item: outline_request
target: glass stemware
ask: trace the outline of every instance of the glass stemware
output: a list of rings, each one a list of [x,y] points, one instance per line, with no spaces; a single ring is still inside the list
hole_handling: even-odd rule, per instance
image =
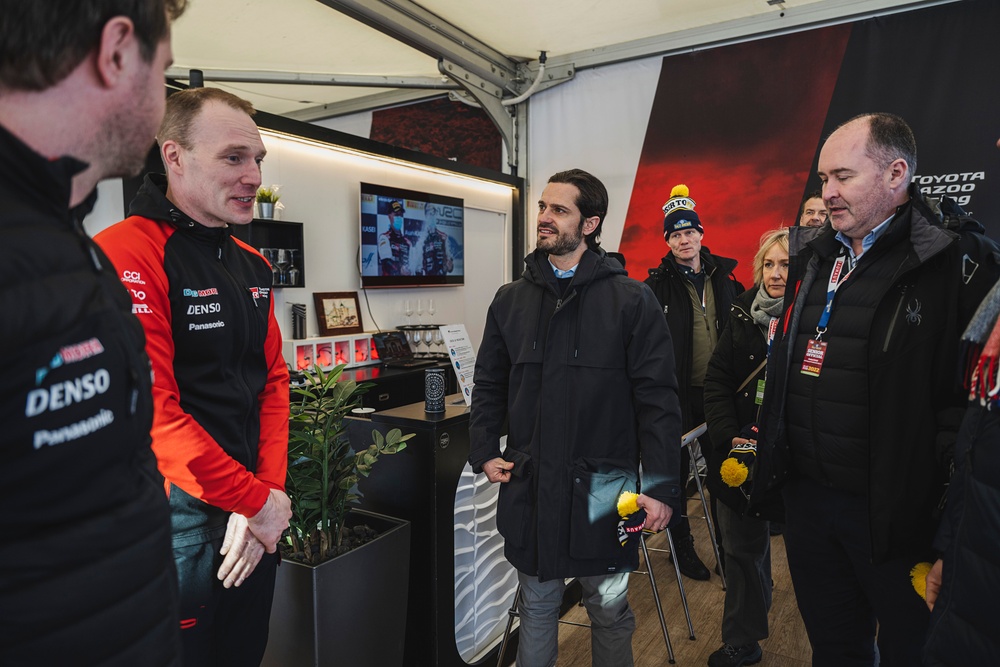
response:
[[[443,354],[445,354],[443,334],[441,332],[440,328],[436,328],[433,332],[433,343],[435,347],[436,352]]]
[[[276,248],[270,248],[266,247],[264,248],[259,248],[261,253],[271,266],[272,274],[272,286],[276,286],[280,284],[280,271],[276,264],[277,259]]]
[[[423,331],[419,328],[415,328],[409,333],[412,333],[412,337],[414,356],[422,356],[421,346],[423,345]]]
[[[289,249],[279,248],[276,251],[276,264],[280,272],[278,280],[275,284],[281,286],[289,285],[287,270],[291,262],[291,254]]]
[[[434,299],[428,299],[428,309],[427,311],[433,322],[433,317],[436,312],[434,301]]]
[[[407,325],[409,326],[411,323],[411,317],[414,312],[411,300],[407,299],[404,302],[404,313],[407,319]],[[408,341],[410,339],[409,330],[406,333]]]
[[[424,311],[423,306],[423,302],[421,299],[417,299],[417,303],[416,310],[418,325],[421,323],[421,319]]]
[[[295,249],[288,249],[289,257],[289,265],[287,271],[287,286],[300,286],[300,280],[301,272],[299,268],[295,266],[295,256],[299,251]]]

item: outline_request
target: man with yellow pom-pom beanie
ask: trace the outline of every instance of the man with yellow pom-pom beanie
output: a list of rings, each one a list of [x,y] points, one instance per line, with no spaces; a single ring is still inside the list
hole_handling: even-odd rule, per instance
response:
[[[737,260],[713,255],[702,243],[704,229],[687,185],[679,184],[672,189],[669,200],[664,204],[664,238],[670,249],[658,267],[650,270],[646,281],[658,299],[668,323],[673,344],[684,433],[694,429],[705,421],[703,400],[705,375],[708,363],[728,316],[733,299],[745,290],[732,273],[737,265]],[[690,579],[704,580],[710,579],[710,573],[695,551],[688,518],[678,515],[675,525],[671,526],[681,572]],[[690,464],[687,449],[682,452],[681,469],[682,479],[686,478]],[[711,453],[711,443],[707,434],[700,438],[701,449],[704,454]],[[709,462],[717,467],[720,462]],[[713,516],[715,504],[713,493]]]

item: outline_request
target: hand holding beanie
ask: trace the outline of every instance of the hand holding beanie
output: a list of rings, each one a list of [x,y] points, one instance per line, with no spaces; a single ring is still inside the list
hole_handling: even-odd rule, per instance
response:
[[[621,520],[618,524],[617,533],[620,544],[624,547],[631,536],[639,533],[645,524],[646,514],[645,510],[640,508],[637,503],[638,496],[635,492],[625,491],[619,497],[617,503],[617,510]]]
[[[729,455],[723,462],[720,468],[721,480],[730,487],[735,488],[740,486],[752,477],[752,469],[756,456],[756,441],[758,433],[758,428],[756,424],[749,424],[742,429],[739,437],[745,438],[747,442],[732,446]]]

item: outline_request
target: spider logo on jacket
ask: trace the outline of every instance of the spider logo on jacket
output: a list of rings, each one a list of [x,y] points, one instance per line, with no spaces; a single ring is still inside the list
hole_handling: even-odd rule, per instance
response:
[[[913,299],[907,306],[906,311],[906,321],[911,324],[920,325],[922,318],[921,313],[920,315],[921,304],[917,299]]]

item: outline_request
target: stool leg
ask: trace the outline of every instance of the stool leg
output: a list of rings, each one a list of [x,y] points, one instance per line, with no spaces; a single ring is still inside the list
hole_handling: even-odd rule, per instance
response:
[[[667,537],[674,566],[675,574],[689,630],[689,638],[695,641],[695,635],[692,621],[680,570],[679,567],[673,538],[669,530],[665,530]]]
[[[514,620],[518,615],[518,606],[519,596],[521,587],[518,583],[512,605],[508,611],[508,620],[501,644],[498,658],[497,667],[503,667],[505,655]]]
[[[708,528],[710,538],[717,565],[721,574],[722,584],[722,589],[726,590],[724,571],[724,567],[722,563],[709,505],[706,498],[700,476],[697,469],[692,444],[689,444],[690,459],[690,463],[700,498]]]
[[[645,561],[650,584],[660,623],[663,636],[667,649],[670,664],[675,664],[675,658],[668,632],[652,568],[652,564],[647,549],[644,536],[640,531],[640,543]]]

